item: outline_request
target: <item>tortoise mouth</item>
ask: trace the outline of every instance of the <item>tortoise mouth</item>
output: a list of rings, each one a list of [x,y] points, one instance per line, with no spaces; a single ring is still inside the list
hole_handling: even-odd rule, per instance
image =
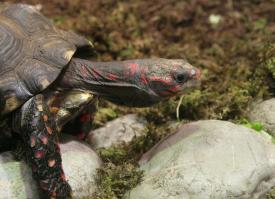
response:
[[[199,80],[201,76],[201,74],[202,74],[200,69],[194,69],[194,74],[192,74],[192,76],[195,80]]]
[[[189,92],[194,89],[199,89],[201,86],[201,81],[198,79],[201,77],[197,77],[197,75],[195,79],[190,80],[183,85],[181,90],[180,90],[179,94],[183,94],[184,93]]]

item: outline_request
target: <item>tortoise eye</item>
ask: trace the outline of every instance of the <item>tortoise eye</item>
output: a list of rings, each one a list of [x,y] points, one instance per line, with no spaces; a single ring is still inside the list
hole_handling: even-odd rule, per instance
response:
[[[187,81],[188,79],[187,75],[183,73],[179,73],[181,74],[176,74],[175,77],[176,82],[179,83],[183,83]]]

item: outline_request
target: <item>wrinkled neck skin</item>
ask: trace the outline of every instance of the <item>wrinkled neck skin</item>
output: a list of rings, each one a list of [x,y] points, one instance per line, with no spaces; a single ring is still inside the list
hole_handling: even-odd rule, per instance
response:
[[[79,59],[74,57],[68,66],[60,77],[58,81],[58,86],[62,89],[77,89],[90,91],[90,92],[103,97],[112,102],[117,104],[129,106],[140,107],[149,106],[156,103],[160,101],[159,96],[152,92],[148,87],[148,81],[144,71],[139,68],[139,64],[142,60],[119,61],[109,62],[95,62]]]

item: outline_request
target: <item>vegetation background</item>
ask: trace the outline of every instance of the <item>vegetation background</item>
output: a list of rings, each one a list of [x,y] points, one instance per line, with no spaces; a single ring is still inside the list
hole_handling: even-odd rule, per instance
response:
[[[42,12],[54,22],[58,27],[68,30],[73,30],[87,37],[95,44],[95,55],[90,59],[99,60],[117,60],[153,57],[176,58],[185,58],[192,64],[202,69],[203,73],[201,88],[186,94],[179,108],[179,118],[186,121],[204,119],[219,119],[240,122],[245,121],[247,108],[251,102],[275,96],[275,0],[149,0],[49,0],[10,0],[5,2],[27,3],[42,6]],[[147,136],[137,139],[127,146],[115,147],[111,149],[99,151],[105,162],[104,168],[100,170],[98,182],[100,186],[98,193],[93,197],[98,198],[121,198],[124,192],[132,187],[142,179],[142,172],[138,170],[136,160],[154,144],[168,133],[166,122],[176,120],[176,108],[178,104],[179,96],[168,101],[159,104],[151,108],[139,109],[130,109],[123,107],[119,107],[104,101],[100,101],[100,108],[96,116],[95,127],[103,125],[106,121],[130,112],[137,112],[147,118],[149,122]]]

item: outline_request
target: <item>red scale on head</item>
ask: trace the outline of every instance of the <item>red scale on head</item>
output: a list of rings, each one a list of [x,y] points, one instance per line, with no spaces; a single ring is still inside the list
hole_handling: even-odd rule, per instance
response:
[[[168,90],[171,91],[173,93],[175,93],[179,91],[181,87],[181,85],[177,85],[173,87]]]
[[[148,81],[146,76],[146,72],[143,68],[141,71],[141,77],[140,78],[142,82],[146,85],[148,84]]]
[[[160,93],[162,96],[167,96],[167,97],[171,95],[171,92],[167,91],[164,91]]]
[[[139,65],[135,63],[129,63],[128,66],[130,69],[130,75],[133,76],[137,73],[139,69]]]
[[[165,96],[169,96],[173,95],[179,91],[181,87],[180,85],[177,85],[171,88],[166,91],[161,92],[161,95]]]
[[[159,77],[155,75],[153,76],[151,76],[150,79],[152,81],[157,81],[162,82],[162,83],[167,85],[168,86],[172,84],[171,79],[164,79],[163,77]]]

